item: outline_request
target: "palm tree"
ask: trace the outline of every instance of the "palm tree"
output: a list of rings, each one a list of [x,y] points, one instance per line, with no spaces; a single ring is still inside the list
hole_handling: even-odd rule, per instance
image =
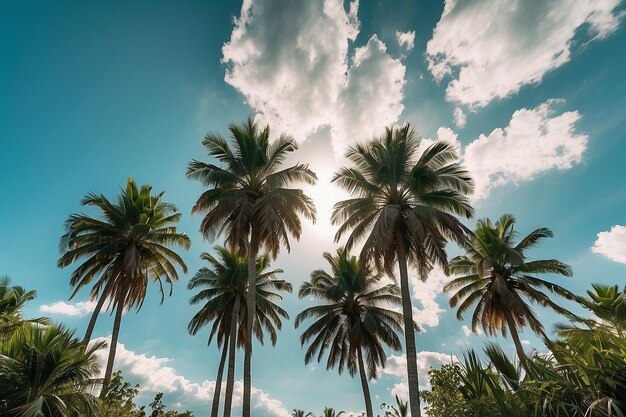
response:
[[[185,262],[170,246],[180,246],[187,249],[191,246],[189,236],[177,232],[175,224],[180,220],[181,215],[173,204],[162,201],[163,192],[152,196],[150,186],[144,185],[139,189],[129,176],[126,187],[119,196],[117,204],[110,202],[105,196],[89,193],[80,204],[84,206],[95,206],[101,210],[101,220],[84,214],[72,214],[66,223],[66,233],[62,236],[60,246],[62,254],[58,262],[58,267],[65,267],[87,257],[71,275],[70,284],[75,287],[70,299],[82,288],[95,280],[90,293],[90,299],[98,302],[89,322],[84,341],[89,342],[98,316],[104,304],[108,301],[107,309],[115,310],[115,317],[108,360],[103,385],[103,394],[111,375],[116,351],[122,312],[133,307],[140,309],[145,298],[148,282],[153,281],[158,284],[162,303],[164,299],[163,279],[168,285],[171,296],[173,282],[178,280],[177,265],[186,273],[187,269]]]
[[[380,276],[372,274],[369,269],[359,267],[356,256],[348,257],[344,250],[339,249],[334,257],[329,252],[323,255],[331,267],[332,275],[321,269],[311,273],[311,281],[302,284],[299,294],[300,299],[311,295],[323,303],[306,309],[297,316],[295,324],[296,328],[307,318],[316,318],[315,322],[304,331],[301,337],[302,345],[313,339],[305,354],[305,363],[309,363],[316,355],[319,362],[328,348],[327,370],[337,365],[340,375],[345,366],[352,377],[359,370],[368,417],[373,417],[372,403],[368,385],[368,378],[376,378],[377,368],[385,365],[386,355],[382,343],[396,350],[401,349],[401,343],[397,333],[402,330],[402,314],[384,307],[401,303],[396,285],[378,286]],[[367,365],[364,361],[364,352]]]
[[[404,321],[410,410],[413,417],[420,417],[418,374],[411,302],[407,267],[409,263],[416,267],[423,280],[434,265],[439,264],[446,273],[448,266],[445,248],[447,238],[462,244],[471,233],[453,214],[471,217],[473,211],[466,196],[473,191],[473,184],[466,169],[457,163],[458,153],[452,144],[439,140],[421,151],[420,140],[408,123],[403,128],[387,128],[384,136],[351,147],[346,156],[356,166],[343,168],[336,173],[333,179],[354,197],[335,204],[331,221],[340,226],[335,236],[336,242],[351,229],[346,245],[348,251],[357,241],[366,238],[359,257],[363,263],[371,261],[379,268],[393,274],[395,267],[399,267],[401,292]]]
[[[337,413],[333,408],[325,407],[323,411],[323,413],[322,417],[338,417],[343,414],[345,414],[345,411],[340,411]]]
[[[207,189],[199,198],[191,211],[205,214],[200,229],[204,237],[211,241],[221,234],[225,235],[226,245],[231,249],[247,254],[248,270],[248,285],[252,290],[247,293],[248,316],[247,323],[247,333],[252,333],[256,298],[254,266],[260,249],[264,247],[274,260],[283,244],[290,251],[289,236],[299,239],[302,229],[299,215],[315,221],[315,210],[312,200],[299,189],[287,188],[296,181],[314,184],[317,176],[305,165],[299,163],[283,169],[282,165],[287,155],[298,148],[294,139],[284,135],[270,143],[270,127],[261,128],[250,118],[241,125],[229,125],[231,140],[228,141],[219,135],[208,134],[202,143],[208,150],[209,157],[213,158],[218,165],[194,160],[188,166],[187,177],[200,180]],[[252,339],[246,339],[244,368],[243,417],[250,417],[250,405],[251,383],[250,371],[252,348]]]
[[[542,290],[547,290],[552,293],[574,301],[576,296],[564,288],[551,282],[538,278],[535,274],[550,273],[571,277],[572,272],[569,266],[555,259],[528,261],[525,251],[537,245],[544,238],[552,237],[553,233],[547,228],[536,229],[516,243],[515,218],[509,214],[505,214],[494,224],[488,219],[482,219],[478,221],[474,237],[465,245],[466,255],[456,257],[450,261],[450,269],[453,274],[460,275],[444,286],[446,292],[456,291],[449,300],[451,308],[458,305],[457,318],[462,321],[462,314],[475,305],[472,317],[472,329],[474,333],[479,325],[490,335],[500,331],[505,337],[508,329],[514,342],[518,357],[522,365],[526,365],[526,357],[517,333],[527,325],[536,333],[548,340],[542,325],[531,308],[528,301],[550,308],[559,313],[572,317],[572,313],[552,301]]]
[[[408,417],[408,410],[409,406],[408,401],[404,401],[395,394],[396,406],[390,405],[384,403],[381,405],[381,409],[385,410],[384,417]]]
[[[311,412],[305,412],[304,410],[298,409],[293,409],[292,416],[293,417],[314,417],[314,414]]]
[[[23,320],[21,310],[27,302],[33,300],[36,296],[36,290],[26,291],[22,286],[12,286],[10,278],[7,275],[0,278],[0,342],[9,338],[13,332],[21,326],[30,323],[37,323],[46,324],[48,320],[41,318],[27,320]]]
[[[90,415],[95,403],[95,398],[90,392],[95,388],[99,371],[94,352],[102,347],[104,343],[97,343],[88,348],[62,326],[44,326],[37,324],[29,324],[17,330],[6,343],[0,344],[0,399],[0,415],[11,417],[69,417],[81,412]]]
[[[203,327],[212,322],[208,343],[217,335],[218,347],[224,345],[220,362],[212,408],[212,417],[217,416],[218,412],[223,371],[227,351],[229,357],[224,412],[225,417],[230,417],[234,384],[235,356],[235,345],[237,340],[239,346],[244,346],[247,335],[246,331],[247,305],[246,299],[248,270],[247,259],[222,247],[216,247],[219,259],[205,252],[200,257],[211,264],[211,268],[202,267],[188,284],[188,290],[203,288],[189,300],[191,304],[205,303],[191,320],[188,327],[189,332],[194,335]],[[278,280],[274,277],[283,271],[279,269],[267,271],[270,265],[268,256],[258,256],[256,263],[256,317],[254,333],[261,344],[264,340],[263,329],[269,333],[272,346],[277,342],[277,332],[282,326],[281,317],[289,319],[287,312],[275,303],[283,298],[276,291],[292,291],[291,284],[283,280]],[[230,335],[237,334],[236,338]]]

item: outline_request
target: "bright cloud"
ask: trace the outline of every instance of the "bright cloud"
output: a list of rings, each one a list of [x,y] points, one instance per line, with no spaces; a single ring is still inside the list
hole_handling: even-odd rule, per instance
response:
[[[83,301],[75,303],[68,303],[64,301],[56,301],[55,303],[42,305],[38,308],[41,312],[49,314],[62,315],[74,317],[82,317],[92,313],[95,309],[97,303],[94,301]]]
[[[559,67],[570,60],[573,49],[580,43],[574,36],[584,34],[587,41],[603,38],[616,31],[625,12],[615,11],[621,0],[558,0],[542,2],[495,0],[470,1],[446,0],[443,13],[427,46],[429,69],[438,82],[448,75],[452,78],[446,89],[447,99],[476,108],[485,106],[494,99],[507,97],[517,92],[522,86],[540,82],[545,74]]]
[[[399,45],[407,50],[407,52],[412,50],[414,47],[415,35],[415,31],[404,32],[396,31],[396,37]]]
[[[445,311],[435,299],[442,291],[442,289],[448,279],[439,267],[435,267],[424,282],[420,280],[416,271],[412,271],[409,277],[412,289],[412,298],[422,307],[420,308],[414,304],[413,309],[413,318],[424,333],[424,326],[435,327],[439,325],[439,316]]]
[[[609,231],[604,231],[597,234],[597,238],[592,248],[593,252],[604,256],[613,261],[626,264],[626,226],[618,225],[613,225]]]
[[[358,1],[351,2],[348,10],[344,10],[344,1],[338,0],[295,2],[245,0],[243,4],[240,17],[236,19],[230,41],[223,45],[223,62],[226,66],[225,81],[243,94],[247,102],[255,111],[261,122],[270,124],[277,133],[287,132],[302,141],[322,127],[330,127],[332,142],[336,155],[342,155],[347,143],[377,134],[382,127],[396,122],[404,108],[401,102],[404,96],[405,67],[399,60],[391,58],[387,53],[385,44],[374,34],[364,46],[356,48],[351,57],[348,50],[349,43],[354,41],[359,32]]]
[[[443,364],[447,364],[458,361],[455,356],[438,352],[424,351],[417,353],[417,359],[420,389],[426,389],[430,386],[428,380],[428,371],[433,368],[439,367]],[[392,375],[401,379],[401,381],[395,384],[391,390],[391,394],[404,399],[408,399],[408,387],[406,373],[406,355],[392,355],[387,358],[387,362],[385,367],[382,371],[383,374]]]
[[[554,169],[565,170],[582,161],[582,157],[587,145],[588,136],[575,132],[575,124],[581,117],[577,111],[570,111],[555,115],[554,105],[560,101],[550,100],[533,109],[522,108],[513,114],[507,127],[495,129],[488,135],[482,135],[463,149],[463,158],[474,179],[476,186],[474,197],[476,200],[486,197],[491,189],[509,183],[516,183],[531,180],[541,174]]]
[[[181,375],[171,365],[172,359],[139,353],[127,349],[122,343],[118,343],[115,364],[117,369],[122,369],[125,375],[130,375],[138,380],[143,391],[168,393],[181,396],[187,403],[189,400],[207,403],[211,401],[215,390],[216,382],[207,380],[200,383],[193,382]],[[271,398],[269,394],[252,386],[252,406],[256,409],[268,412],[279,417],[289,417],[290,413],[283,407],[281,401]],[[241,406],[243,397],[243,382],[239,380],[234,383],[233,406]],[[102,349],[96,352],[96,356],[99,362],[104,365],[107,359],[108,349]],[[93,343],[103,341],[110,345],[111,338],[96,338]],[[225,384],[222,384],[222,390],[225,390]]]

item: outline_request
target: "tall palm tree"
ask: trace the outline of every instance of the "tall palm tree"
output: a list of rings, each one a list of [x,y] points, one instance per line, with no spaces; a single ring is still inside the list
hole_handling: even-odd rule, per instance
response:
[[[305,363],[309,363],[316,355],[319,362],[328,348],[327,370],[337,365],[340,374],[346,367],[351,377],[359,370],[368,417],[373,417],[373,412],[368,379],[377,377],[377,368],[385,365],[386,355],[383,347],[383,343],[395,350],[401,349],[401,343],[397,333],[402,331],[402,314],[384,307],[399,305],[401,302],[396,285],[378,285],[380,276],[372,274],[369,269],[359,267],[356,256],[348,257],[344,250],[339,249],[335,257],[328,253],[323,255],[332,268],[330,274],[321,269],[311,273],[311,281],[303,283],[299,292],[299,298],[312,296],[323,303],[306,309],[297,316],[295,324],[296,328],[307,318],[316,318],[315,322],[304,331],[301,337],[302,345],[313,339],[305,354]]]
[[[149,281],[158,283],[162,303],[164,299],[163,279],[169,286],[170,296],[174,281],[178,280],[177,265],[186,273],[187,267],[184,261],[171,247],[180,246],[186,249],[190,248],[190,239],[186,234],[178,233],[176,227],[181,215],[173,204],[162,201],[163,192],[152,196],[150,186],[143,184],[139,190],[134,182],[129,176],[126,187],[114,204],[105,197],[90,192],[80,203],[84,206],[95,206],[101,211],[101,219],[82,214],[72,214],[66,223],[66,233],[61,237],[60,247],[62,254],[58,262],[58,267],[65,267],[85,258],[71,275],[70,284],[75,287],[70,299],[82,288],[94,282],[90,294],[90,299],[98,301],[89,323],[84,340],[89,342],[98,316],[106,301],[108,310],[116,311],[109,354],[103,385],[103,394],[112,372],[123,309],[135,307],[139,310],[143,303]]]
[[[353,163],[355,167],[345,167],[336,173],[332,180],[351,193],[353,197],[335,204],[331,221],[340,225],[335,237],[336,242],[350,230],[346,245],[348,251],[357,241],[365,239],[360,256],[362,262],[373,261],[375,265],[391,274],[399,267],[405,338],[410,409],[413,417],[420,417],[418,374],[411,302],[407,268],[409,263],[416,267],[423,280],[434,265],[439,264],[446,273],[448,266],[445,248],[447,238],[462,244],[471,233],[454,215],[470,217],[473,211],[466,196],[473,191],[473,184],[466,169],[457,163],[458,155],[457,149],[450,143],[438,141],[421,150],[420,140],[409,124],[401,128],[387,128],[384,136],[350,147],[346,157]]]
[[[88,348],[70,332],[61,326],[44,326],[37,324],[28,324],[18,329],[6,343],[0,344],[0,415],[10,417],[71,417],[80,412],[90,415],[95,403],[95,398],[91,393],[97,384],[99,369],[94,352],[104,346],[100,342]]]
[[[230,141],[216,134],[208,134],[202,142],[213,160],[208,163],[194,160],[188,165],[187,176],[202,182],[208,188],[198,199],[192,211],[205,214],[200,230],[205,238],[211,241],[223,233],[228,248],[247,254],[248,270],[248,285],[252,290],[247,293],[248,316],[247,332],[252,334],[256,298],[254,266],[260,249],[264,247],[274,259],[283,245],[290,251],[289,236],[299,239],[302,231],[299,215],[315,221],[315,210],[312,200],[299,189],[289,188],[297,180],[313,185],[317,178],[307,165],[297,164],[284,168],[282,165],[287,155],[298,148],[294,139],[288,136],[281,136],[270,143],[270,127],[261,128],[250,118],[241,125],[230,125]],[[244,370],[243,417],[250,417],[250,405],[251,383],[250,371],[252,348],[252,340],[248,337],[245,348]]]
[[[247,304],[246,300],[248,271],[247,258],[221,247],[216,247],[218,258],[204,252],[200,257],[211,264],[211,268],[202,267],[187,285],[190,290],[200,288],[202,289],[189,300],[191,304],[205,303],[191,320],[188,327],[189,332],[194,335],[203,327],[212,322],[208,342],[217,337],[218,346],[223,345],[223,351],[219,366],[211,417],[217,416],[218,412],[223,371],[227,351],[229,357],[227,381],[225,396],[224,417],[230,417],[234,384],[235,356],[236,341],[240,347],[245,344],[246,334]],[[277,340],[277,332],[282,326],[281,317],[289,319],[287,312],[275,303],[283,298],[275,291],[292,291],[291,283],[276,279],[276,275],[283,272],[281,269],[267,271],[270,265],[268,256],[258,256],[256,263],[256,316],[254,333],[261,344],[264,340],[264,330],[268,332],[273,346]],[[230,335],[237,334],[236,338]]]
[[[450,269],[452,273],[459,276],[444,285],[444,291],[449,292],[455,291],[449,301],[451,307],[458,307],[457,318],[462,321],[462,314],[475,305],[472,317],[472,329],[474,333],[479,325],[490,335],[500,331],[506,337],[507,329],[513,340],[520,362],[525,366],[526,358],[518,333],[526,324],[536,333],[548,339],[529,302],[550,308],[559,313],[572,317],[572,313],[552,301],[544,291],[572,300],[576,299],[575,295],[557,284],[538,278],[536,274],[551,273],[568,277],[572,275],[571,267],[555,259],[537,260],[529,261],[525,252],[539,243],[542,239],[552,237],[553,233],[547,228],[536,229],[516,243],[515,219],[511,214],[506,214],[493,224],[490,219],[482,219],[478,221],[474,237],[465,246],[466,255],[456,257],[450,261]]]

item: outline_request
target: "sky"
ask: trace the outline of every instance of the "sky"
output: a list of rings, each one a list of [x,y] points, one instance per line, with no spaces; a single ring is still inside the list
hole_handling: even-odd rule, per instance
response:
[[[184,213],[178,229],[190,235],[193,247],[183,255],[190,272],[184,275],[161,306],[157,288],[151,288],[142,310],[124,314],[116,363],[129,381],[141,384],[143,402],[161,390],[170,406],[208,415],[220,355],[215,346],[207,346],[207,331],[191,337],[185,328],[196,307],[188,304],[187,282],[203,264],[198,256],[220,242],[206,242],[198,231],[201,218],[190,211],[203,186],[184,177],[186,166],[193,159],[208,159],[200,141],[210,132],[226,135],[229,123],[240,123],[252,114],[276,134],[289,133],[300,145],[288,162],[306,162],[319,175],[319,184],[305,189],[314,198],[319,214],[317,224],[305,223],[303,237],[272,263],[296,289],[281,303],[293,319],[285,323],[276,347],[255,345],[253,360],[253,406],[255,416],[287,416],[294,407],[318,413],[326,406],[355,413],[364,410],[360,382],[317,363],[306,365],[293,318],[312,301],[297,299],[297,289],[314,269],[326,266],[321,253],[337,249],[329,219],[332,204],[346,196],[329,183],[332,173],[345,164],[344,154],[349,144],[377,136],[388,126],[410,123],[426,141],[441,139],[455,143],[477,186],[472,198],[476,216],[464,223],[473,228],[477,219],[514,213],[521,235],[545,225],[555,234],[528,254],[532,259],[557,258],[573,266],[573,278],[549,277],[572,291],[583,293],[593,283],[626,283],[626,68],[625,4],[619,0],[461,0],[285,1],[273,0],[157,2],[1,1],[0,5],[0,275],[10,275],[14,283],[39,292],[25,313],[30,316],[46,315],[75,329],[82,336],[93,306],[85,290],[69,301],[71,268],[57,269],[58,245],[68,215],[81,211],[80,200],[90,191],[115,199],[128,176],[161,192]],[[468,321],[458,321],[441,288],[448,278],[435,270],[424,284],[411,274],[414,316],[423,331],[416,336],[422,386],[426,386],[426,370],[459,357],[468,348],[481,349],[487,337],[470,333]],[[406,392],[403,353],[389,351],[387,366],[371,385],[374,408]],[[113,319],[102,313],[94,336],[109,338]],[[546,349],[530,331],[521,334],[527,349]],[[537,309],[548,330],[560,319],[549,311]],[[241,403],[241,383],[236,383],[235,414]],[[448,245],[450,257],[461,253],[457,246]],[[511,339],[498,339],[512,354]],[[237,365],[237,378],[241,377],[242,357]]]

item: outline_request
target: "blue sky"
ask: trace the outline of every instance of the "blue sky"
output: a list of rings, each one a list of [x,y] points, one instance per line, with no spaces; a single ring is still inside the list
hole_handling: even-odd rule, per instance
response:
[[[117,360],[129,380],[144,385],[144,398],[164,390],[166,402],[206,414],[219,358],[216,348],[206,346],[206,335],[188,336],[185,327],[195,308],[188,306],[187,279],[202,266],[198,254],[213,247],[198,234],[200,218],[189,214],[202,186],[185,178],[185,166],[192,159],[206,157],[200,141],[207,132],[226,133],[227,125],[255,114],[277,132],[290,132],[301,143],[292,160],[309,163],[320,175],[320,184],[310,191],[322,217],[316,226],[306,224],[303,239],[273,262],[297,288],[313,269],[325,265],[320,253],[336,249],[326,217],[330,206],[343,195],[327,183],[332,172],[341,166],[345,145],[373,136],[387,125],[411,122],[424,138],[455,141],[477,182],[476,219],[514,212],[520,233],[547,225],[556,235],[530,254],[535,257],[562,259],[574,267],[574,277],[561,284],[580,293],[593,282],[624,283],[626,275],[626,176],[622,155],[626,154],[626,31],[623,26],[624,3],[617,0],[477,1],[312,1],[292,2],[248,0],[217,2],[1,2],[0,7],[0,219],[0,274],[10,275],[16,283],[39,291],[27,314],[46,314],[83,332],[90,308],[85,291],[68,303],[70,269],[57,270],[58,243],[67,215],[79,211],[81,197],[91,191],[114,197],[129,175],[165,194],[184,214],[179,228],[190,235],[194,246],[183,256],[191,269],[161,306],[154,287],[141,311],[124,315]],[[258,416],[283,416],[294,407],[319,412],[326,406],[354,412],[364,409],[359,382],[317,364],[305,366],[296,331],[288,321],[276,347],[256,347],[253,368],[254,401]],[[425,332],[417,336],[421,367],[425,370],[470,347],[482,348],[484,336],[466,335],[440,288],[446,278],[435,272],[426,283],[418,283],[413,291],[417,317]],[[403,390],[402,354],[390,352],[388,370],[372,385],[375,407]],[[292,318],[309,303],[291,294],[283,302]],[[109,315],[101,315],[95,335],[107,338],[112,325]],[[528,348],[543,349],[539,339],[525,331]],[[548,326],[559,318],[547,311],[540,311]],[[512,351],[509,339],[501,342]]]

